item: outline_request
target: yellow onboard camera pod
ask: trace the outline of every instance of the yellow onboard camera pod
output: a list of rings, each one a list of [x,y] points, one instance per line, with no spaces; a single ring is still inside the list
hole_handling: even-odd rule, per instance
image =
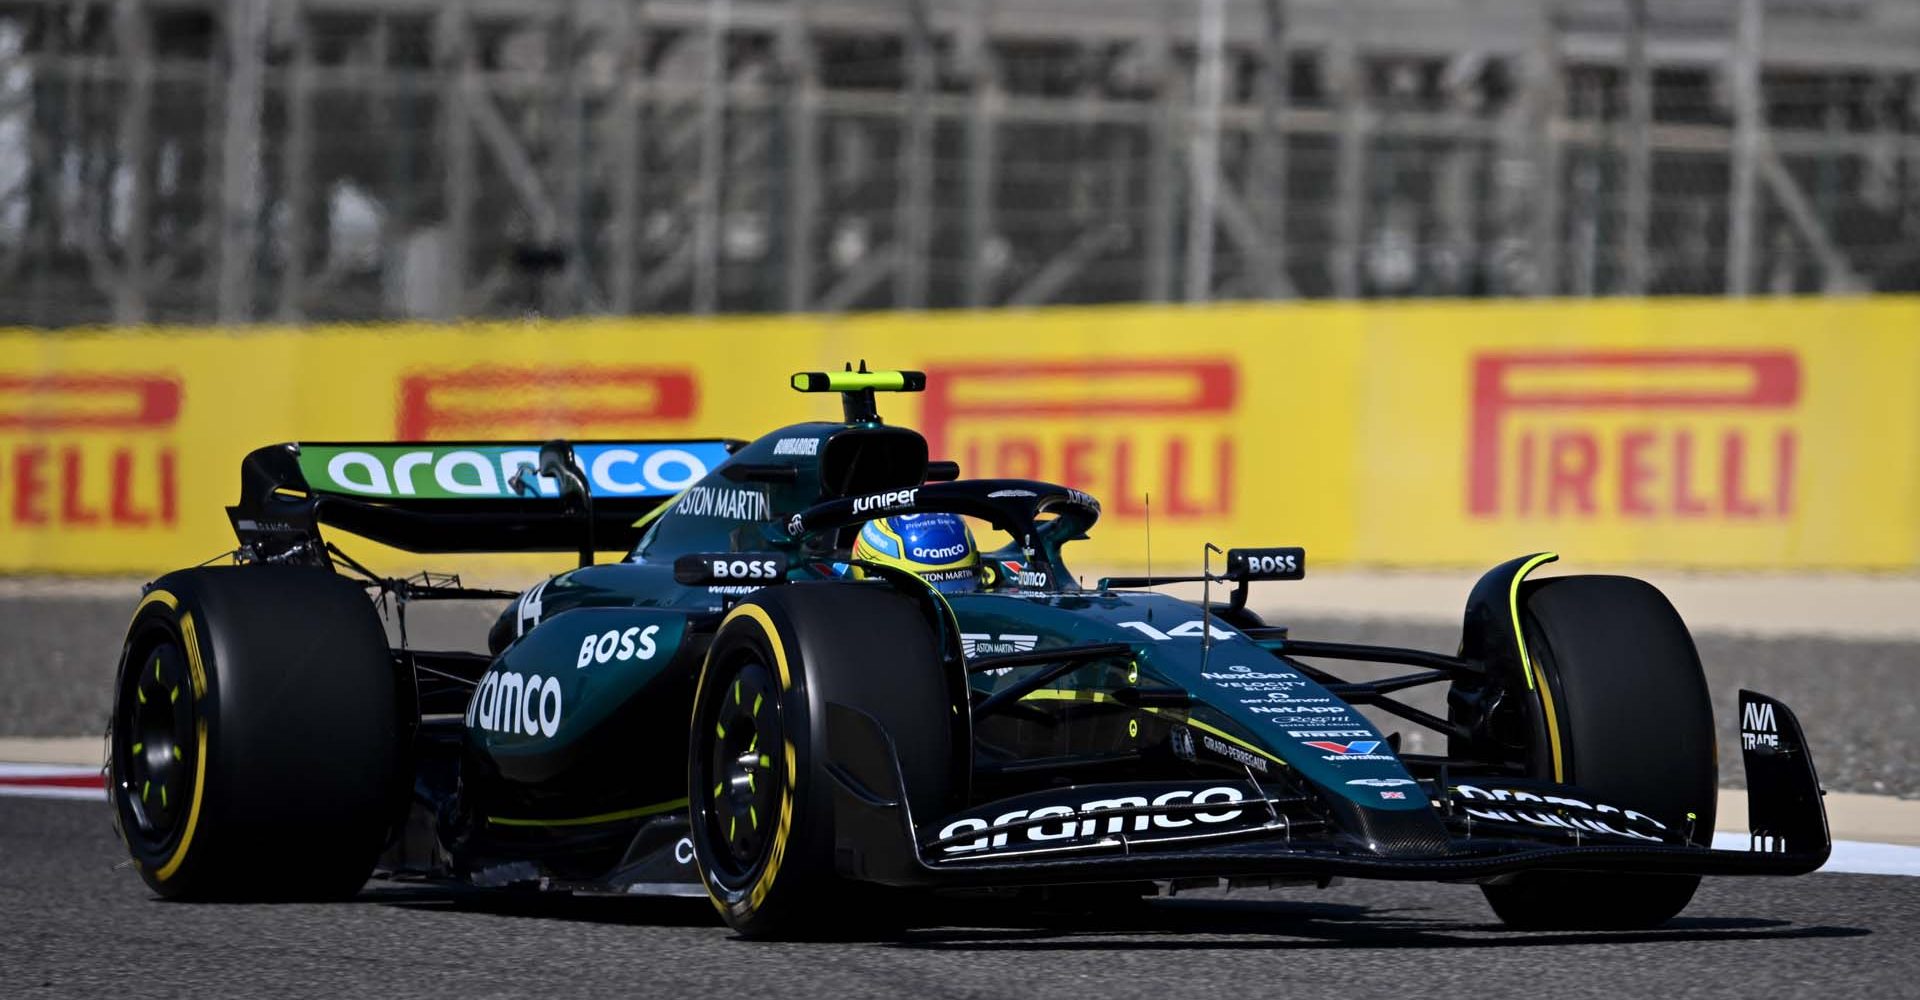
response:
[[[791,387],[800,392],[843,392],[843,411],[846,422],[851,424],[880,422],[873,393],[878,391],[897,392],[920,392],[926,388],[926,376],[924,372],[898,370],[870,372],[866,370],[866,364],[863,360],[859,371],[853,371],[851,364],[842,372],[796,372],[791,378]]]

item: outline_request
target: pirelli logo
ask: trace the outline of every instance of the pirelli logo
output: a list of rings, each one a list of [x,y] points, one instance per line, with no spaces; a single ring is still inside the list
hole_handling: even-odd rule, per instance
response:
[[[1777,520],[1793,516],[1803,378],[1799,356],[1786,350],[1491,352],[1473,358],[1466,503],[1470,516],[1482,518]]]
[[[399,380],[396,436],[402,440],[429,440],[468,437],[619,436],[649,424],[686,422],[694,417],[698,399],[696,374],[689,369],[658,367],[519,366],[481,366],[454,371],[408,373]]]
[[[1233,419],[1239,400],[1238,368],[1232,359],[1174,357],[1073,361],[955,363],[931,366],[920,422],[934,458],[955,459],[968,477],[1036,478],[1084,489],[1100,498],[1108,518],[1124,519],[1143,517],[1149,493],[1154,517],[1180,521],[1232,513],[1236,468]]]
[[[70,373],[55,375],[0,375],[0,529],[25,531],[61,529],[135,531],[172,527],[178,519],[177,445],[173,437],[184,399],[183,381],[168,372]]]

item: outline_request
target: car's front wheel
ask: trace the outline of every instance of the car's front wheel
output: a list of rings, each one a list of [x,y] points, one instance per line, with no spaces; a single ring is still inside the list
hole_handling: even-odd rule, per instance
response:
[[[1508,693],[1530,708],[1541,752],[1532,754],[1533,777],[1571,783],[1607,802],[1638,810],[1685,832],[1699,846],[1710,845],[1717,800],[1717,760],[1710,697],[1698,655],[1685,624],[1665,596],[1645,581],[1618,576],[1569,576],[1523,582],[1517,590],[1518,618],[1534,683],[1529,690],[1524,677],[1509,679]],[[1661,926],[1689,903],[1700,880],[1693,875],[1533,872],[1482,889],[1502,922],[1519,929],[1635,929]]]
[[[955,753],[951,696],[934,630],[916,602],[881,584],[834,582],[764,589],[735,606],[718,629],[703,666],[693,708],[689,752],[689,806],[693,849],[708,893],[730,927],[756,937],[832,936],[861,914],[834,865],[833,779],[827,771],[826,707],[834,702],[877,720],[895,743],[909,802],[917,816],[935,815],[947,802]]]

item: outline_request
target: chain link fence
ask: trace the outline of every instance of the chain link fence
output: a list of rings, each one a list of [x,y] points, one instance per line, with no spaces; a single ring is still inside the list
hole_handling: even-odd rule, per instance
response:
[[[435,5],[374,0],[52,0],[0,4],[0,322],[17,325],[353,321],[683,312],[761,312],[1257,298],[1791,293],[1920,290],[1920,4],[1907,0],[1100,0],[710,0],[453,0]]]

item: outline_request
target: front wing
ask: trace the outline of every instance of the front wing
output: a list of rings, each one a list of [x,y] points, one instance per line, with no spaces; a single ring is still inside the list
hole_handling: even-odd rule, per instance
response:
[[[1743,756],[1749,787],[1750,850],[1715,850],[1693,845],[1695,830],[1678,831],[1668,842],[1578,832],[1565,826],[1532,834],[1514,824],[1483,823],[1476,830],[1471,815],[1488,815],[1485,801],[1464,799],[1444,788],[1435,799],[1449,816],[1443,836],[1380,838],[1336,811],[1301,809],[1306,797],[1282,795],[1249,779],[1231,805],[1252,819],[1236,828],[1153,838],[1131,837],[1117,816],[1190,817],[1207,808],[1223,816],[1221,800],[1103,811],[1094,819],[1057,809],[1050,818],[1017,820],[938,837],[917,826],[908,809],[892,740],[875,719],[839,704],[828,706],[830,772],[835,780],[836,857],[841,875],[889,885],[964,888],[1215,877],[1287,880],[1322,880],[1337,877],[1432,881],[1486,881],[1533,870],[1741,875],[1800,875],[1821,868],[1832,851],[1821,790],[1799,723],[1783,703],[1744,690],[1741,694]],[[981,844],[1046,821],[1055,829],[1079,827],[1095,834],[1055,846],[1026,844],[1015,850],[951,853],[954,842],[970,838]],[[1081,796],[1113,790],[1110,800],[1140,789],[1081,785]],[[991,816],[997,803],[971,810]]]

